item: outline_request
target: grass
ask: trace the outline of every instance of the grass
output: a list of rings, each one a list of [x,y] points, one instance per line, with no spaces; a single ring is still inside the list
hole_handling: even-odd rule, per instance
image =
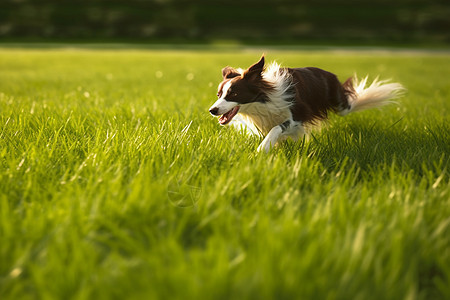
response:
[[[342,81],[356,71],[361,76],[368,74],[401,82],[409,91],[399,104],[342,118],[335,116],[308,139],[297,142],[287,142],[267,155],[255,153],[260,139],[220,126],[206,111],[214,101],[221,68],[226,65],[248,66],[259,58],[260,51],[191,51],[76,49],[22,49],[2,48],[0,57],[0,299],[409,299],[448,299],[450,295],[450,127],[449,122],[450,96],[450,58],[447,54],[346,52],[267,51],[267,58],[291,66],[318,66],[338,74]]]

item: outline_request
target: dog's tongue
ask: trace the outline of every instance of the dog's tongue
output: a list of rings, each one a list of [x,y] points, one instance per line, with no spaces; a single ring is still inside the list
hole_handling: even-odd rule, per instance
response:
[[[237,106],[235,107],[226,113],[222,115],[219,119],[219,123],[222,125],[225,125],[229,123],[232,119],[238,112],[239,110],[239,106]]]

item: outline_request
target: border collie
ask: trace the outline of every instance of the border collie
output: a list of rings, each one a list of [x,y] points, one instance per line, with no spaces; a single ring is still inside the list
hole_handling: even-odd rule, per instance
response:
[[[221,125],[226,125],[239,119],[239,122],[252,132],[264,136],[263,142],[259,145],[258,150],[267,152],[278,143],[289,137],[295,140],[304,135],[306,126],[315,124],[319,121],[326,119],[329,112],[334,112],[343,116],[349,113],[384,105],[393,102],[389,100],[399,97],[404,89],[399,83],[391,83],[375,80],[370,86],[366,87],[367,77],[359,82],[356,78],[350,78],[342,84],[338,80],[336,75],[321,69],[313,67],[299,68],[282,68],[276,62],[265,68],[264,54],[259,61],[245,70],[226,67],[222,69],[223,80],[218,87],[218,99],[208,111],[214,116],[220,116],[218,120]]]

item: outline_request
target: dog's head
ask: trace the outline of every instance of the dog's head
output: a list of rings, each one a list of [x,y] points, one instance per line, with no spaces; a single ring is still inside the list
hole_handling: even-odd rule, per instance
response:
[[[215,116],[219,116],[219,123],[222,125],[227,125],[242,107],[244,109],[246,105],[256,102],[267,102],[267,97],[264,91],[265,85],[262,76],[264,68],[264,56],[262,56],[260,60],[244,71],[235,69],[231,67],[226,67],[222,69],[223,81],[219,84],[217,97],[220,98],[213,104],[209,110],[210,113]]]

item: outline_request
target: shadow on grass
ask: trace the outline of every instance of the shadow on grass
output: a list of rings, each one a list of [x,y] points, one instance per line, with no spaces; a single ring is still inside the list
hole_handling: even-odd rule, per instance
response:
[[[319,133],[310,134],[309,140],[304,139],[295,143],[291,141],[283,144],[282,151],[288,159],[293,159],[299,152],[310,159],[318,160],[328,172],[338,172],[344,168],[352,168],[356,165],[362,172],[370,172],[394,166],[401,171],[411,171],[420,176],[429,171],[445,173],[448,178],[447,168],[450,155],[450,129],[448,124],[435,124],[421,128],[399,128],[394,124],[387,128],[377,123],[362,126],[354,122],[340,126],[335,126],[326,129]]]

